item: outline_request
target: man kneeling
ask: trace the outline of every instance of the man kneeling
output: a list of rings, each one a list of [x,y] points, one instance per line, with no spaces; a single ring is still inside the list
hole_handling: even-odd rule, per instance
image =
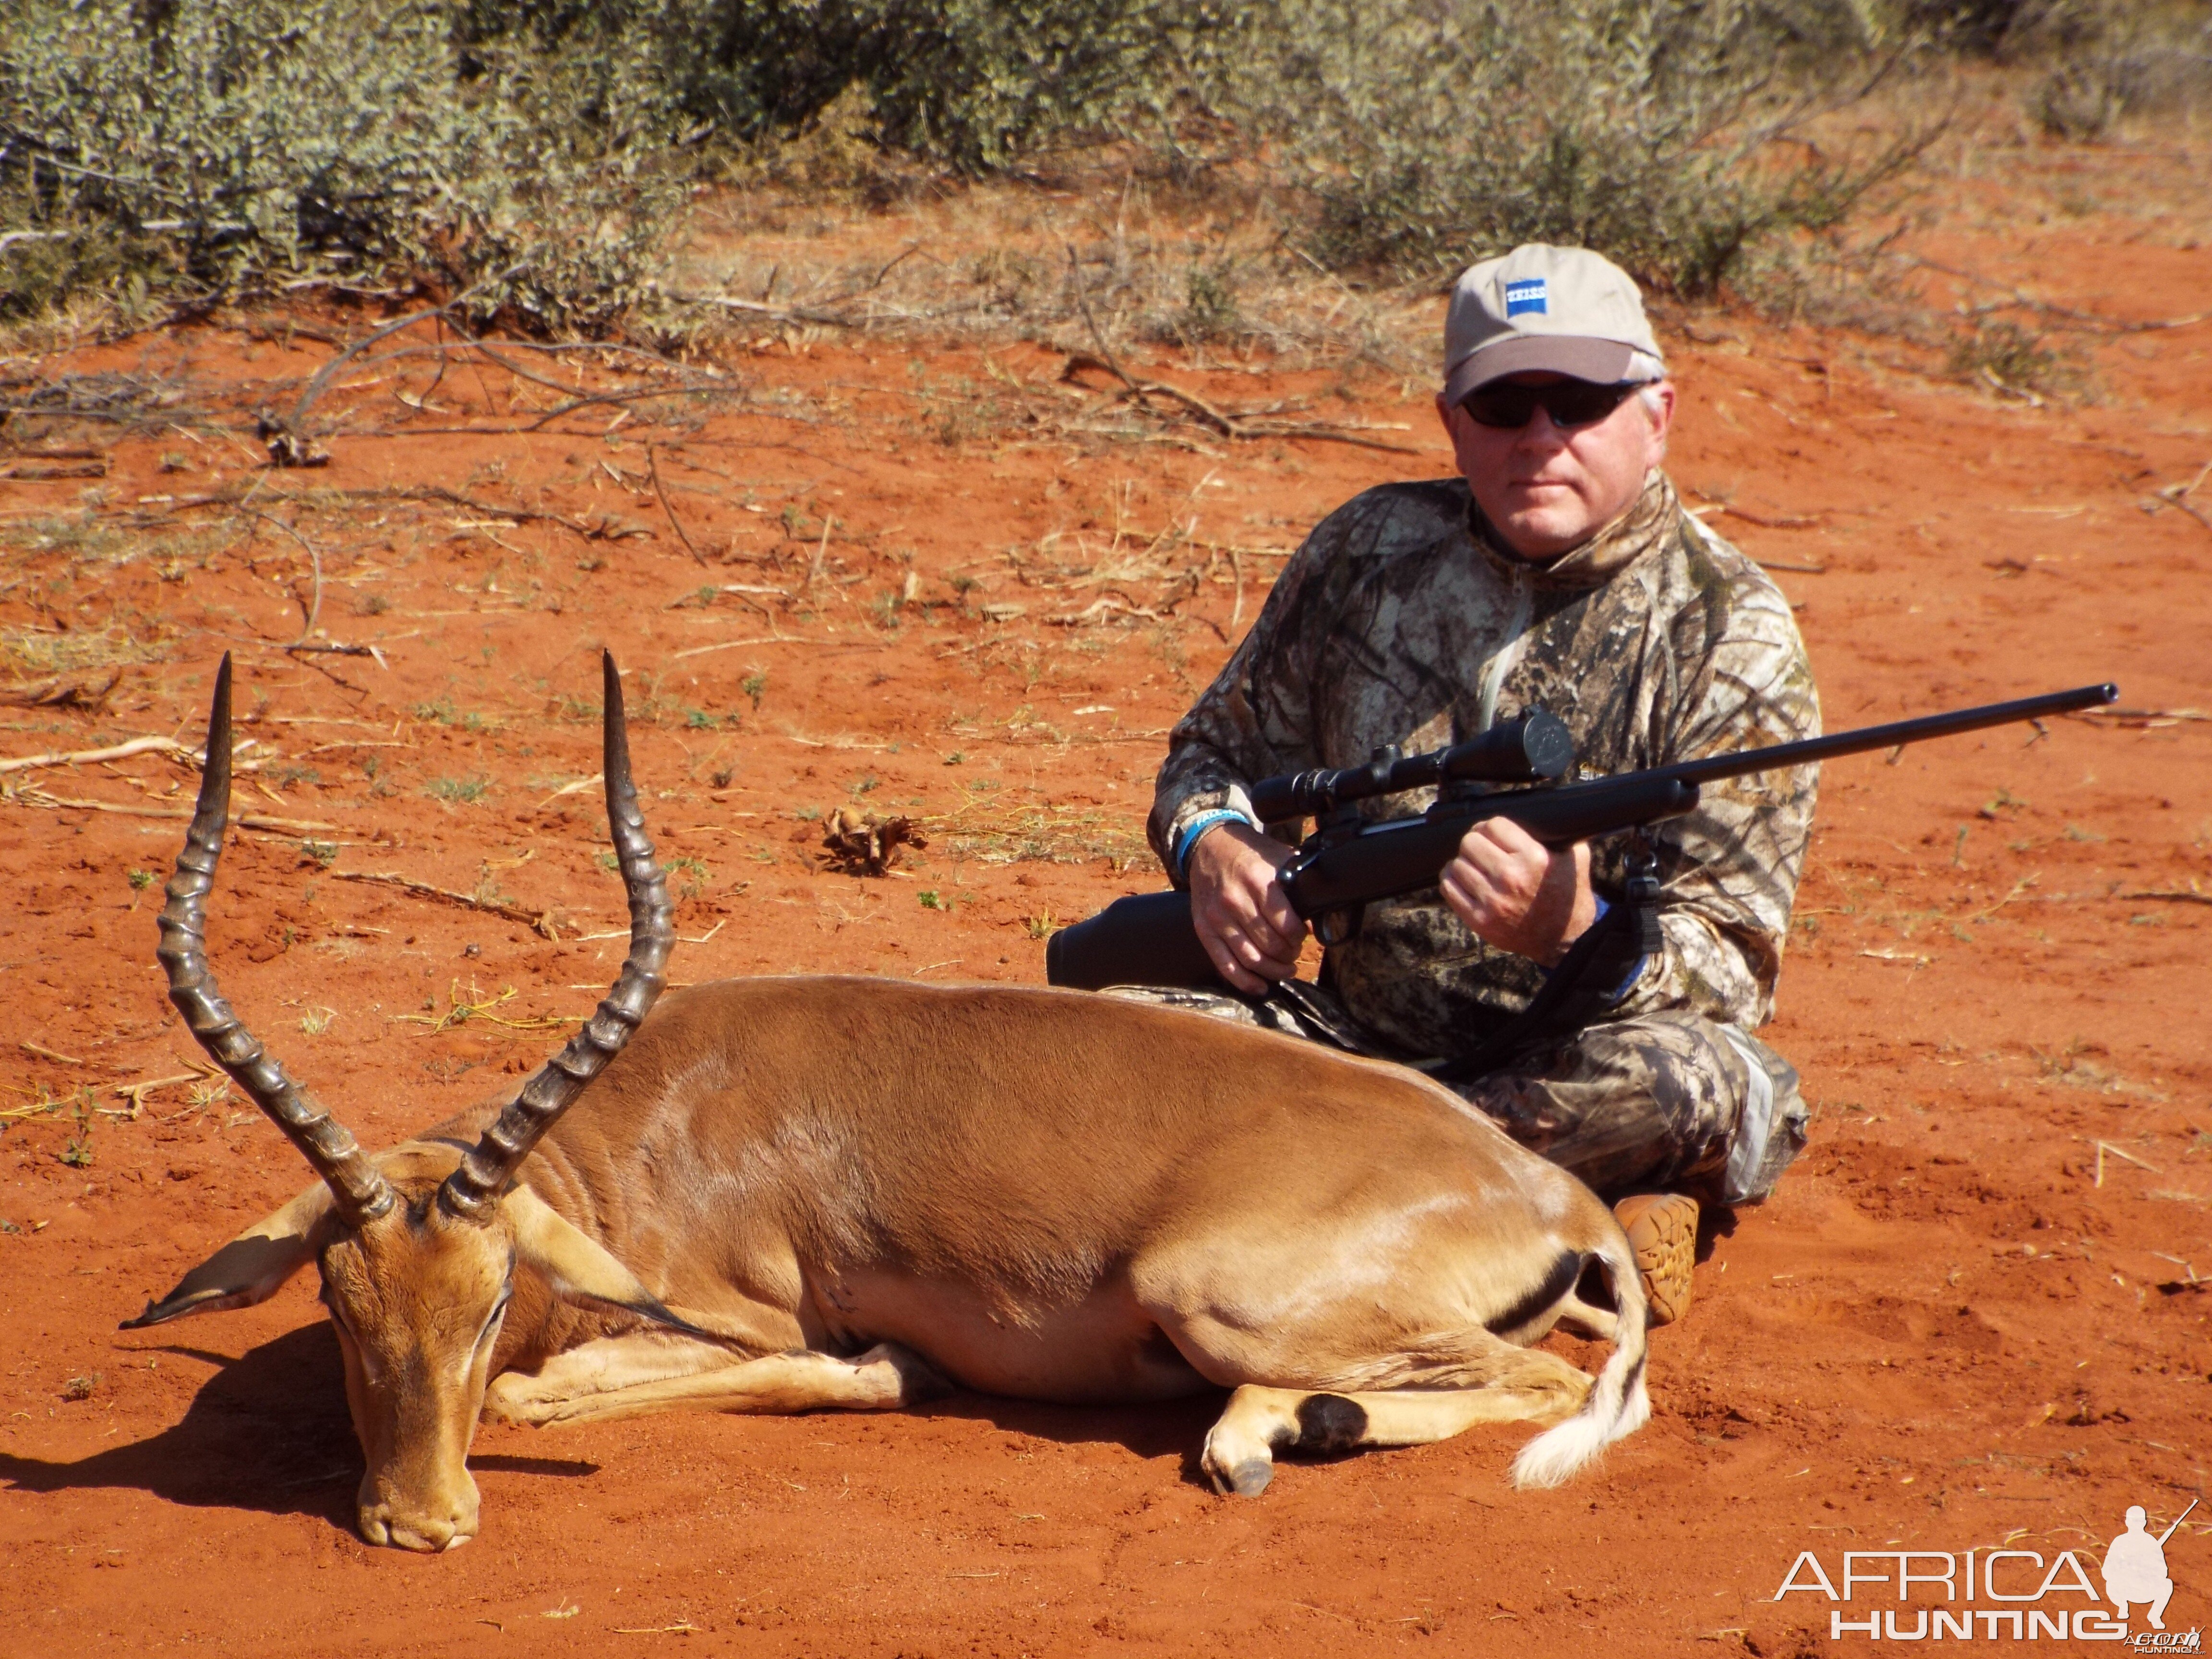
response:
[[[1251,633],[1172,733],[1149,825],[1152,845],[1191,902],[1200,940],[1237,997],[1169,990],[1136,993],[1419,1066],[1612,1200],[1637,1249],[1656,1323],[1679,1317],[1688,1304],[1699,1203],[1762,1200],[1804,1141],[1795,1069],[1750,1033],[1768,1018],[1814,801],[1814,767],[1706,787],[1698,810],[1649,834],[1551,850],[1504,818],[1476,823],[1435,890],[1367,906],[1355,935],[1326,950],[1318,988],[1292,979],[1305,930],[1276,879],[1298,827],[1257,823],[1246,786],[1264,775],[1362,763],[1386,744],[1413,753],[1462,741],[1525,710],[1547,710],[1569,726],[1584,775],[1607,775],[1818,735],[1816,690],[1786,601],[1757,565],[1689,516],[1661,468],[1676,397],[1632,281],[1595,252],[1534,245],[1470,268],[1453,290],[1438,405],[1461,477],[1369,489],[1318,525],[1284,570]],[[1644,926],[1608,931],[1638,944],[1594,953],[1532,1022],[1528,1005],[1576,941],[1633,891]],[[1367,817],[1401,817],[1429,804],[1422,791],[1358,803]]]

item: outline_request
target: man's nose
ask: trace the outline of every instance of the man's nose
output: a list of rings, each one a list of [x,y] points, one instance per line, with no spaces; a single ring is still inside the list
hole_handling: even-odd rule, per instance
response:
[[[1521,445],[1551,451],[1565,447],[1570,440],[1571,429],[1560,428],[1553,422],[1547,410],[1540,404],[1532,410],[1529,420],[1522,429],[1518,441]]]

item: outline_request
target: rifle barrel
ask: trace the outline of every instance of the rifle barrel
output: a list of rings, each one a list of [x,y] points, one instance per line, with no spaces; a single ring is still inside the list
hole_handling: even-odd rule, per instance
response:
[[[2191,1502],[2160,1536],[2158,1540],[2161,1549],[2190,1512],[2193,1510],[2199,1500],[2192,1498]]]
[[[1295,911],[1305,918],[1413,891],[1434,883],[1471,824],[1488,816],[1511,817],[1539,840],[1554,847],[1675,817],[1694,809],[1701,784],[2109,703],[2118,696],[2116,686],[2104,684],[1547,788],[1533,788],[1440,803],[1424,816],[1366,825],[1348,836],[1311,841],[1281,867],[1279,879]]]
[[[1777,745],[1679,763],[1653,769],[1653,775],[1698,784],[1854,754],[2112,703],[2119,696],[2116,684],[2106,683],[1984,706],[1930,715]]]

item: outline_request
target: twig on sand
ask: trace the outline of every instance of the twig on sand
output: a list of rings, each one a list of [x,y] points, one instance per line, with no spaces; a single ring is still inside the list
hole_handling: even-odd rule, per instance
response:
[[[194,815],[190,809],[141,806],[52,796],[40,789],[28,788],[14,797],[19,804],[52,810],[94,811],[155,819],[188,820]],[[287,836],[336,831],[340,827],[331,823],[246,813],[231,820],[236,828]]]
[[[2212,461],[2208,461],[2188,483],[2167,486],[2154,492],[2155,498],[2185,513],[2209,530],[2212,530],[2212,518],[2186,500],[2212,473]]]
[[[88,1063],[82,1059],[64,1054],[32,1041],[23,1039],[19,1045],[23,1051],[33,1056],[75,1066],[82,1066]]]
[[[172,754],[198,765],[200,754],[173,738],[147,735],[104,748],[72,751],[56,751],[0,760],[0,774],[25,769],[86,764],[117,760],[150,752]]]
[[[1221,436],[1247,441],[1267,438],[1299,439],[1339,442],[1395,453],[1415,454],[1423,453],[1414,447],[1366,436],[1355,429],[1325,424],[1279,422],[1226,413],[1196,394],[1170,383],[1153,380],[1136,380],[1126,374],[1110,355],[1098,358],[1081,352],[1069,355],[1060,378],[1071,381],[1085,370],[1107,372],[1122,381],[1127,392],[1150,413],[1157,413],[1146,398],[1149,393],[1178,403]],[[1101,337],[1101,351],[1107,350]]]
[[[505,281],[525,267],[518,264],[492,277],[487,277],[441,305],[414,313],[374,330],[344,349],[318,369],[285,423],[295,432],[305,432],[304,422],[310,410],[338,369],[365,349],[392,335],[426,320],[446,319],[485,286]]]
[[[452,904],[526,924],[548,939],[557,942],[560,937],[550,911],[535,913],[506,902],[482,899],[468,894],[439,887],[392,872],[331,872],[334,879],[390,886],[422,898]]]
[[[123,1118],[126,1121],[135,1121],[143,1110],[146,1096],[161,1088],[204,1081],[210,1073],[203,1071],[189,1071],[183,1073],[111,1085],[112,1094],[130,1101],[126,1109],[100,1109],[105,1114]]]
[[[702,305],[763,317],[775,321],[793,322],[850,329],[865,329],[866,321],[811,308],[785,307],[720,295],[672,294],[668,296],[680,303]]]
[[[651,444],[647,444],[646,449],[650,482],[679,540],[697,562],[703,567],[708,562],[692,541],[675,511],[659,477],[654,449]]]
[[[319,550],[291,524],[269,513],[241,506],[238,510],[275,526],[287,533],[307,553],[310,559],[313,579],[312,596],[299,636],[288,649],[304,647],[318,626],[323,583]]]
[[[2181,723],[2212,720],[2212,715],[2201,709],[2191,708],[2166,709],[2109,706],[2072,712],[2075,717],[2112,722],[2124,726],[2158,726]]]
[[[2137,890],[2115,894],[2115,897],[2126,900],[2147,900],[2212,905],[2212,894],[2193,890]]]
[[[1072,243],[1065,244],[1071,267],[1071,276],[1079,307],[1103,360],[1097,364],[1121,380],[1140,405],[1150,411],[1145,388],[1122,370],[1092,313],[1080,272],[1080,260]],[[1063,379],[1072,378],[1076,358],[1071,357],[1069,368],[1063,372]]]
[[[2106,1152],[2152,1173],[2161,1173],[2156,1167],[2120,1147],[2101,1139],[2093,1141],[2096,1152],[2093,1185],[2100,1188],[2104,1184],[2104,1161]]]

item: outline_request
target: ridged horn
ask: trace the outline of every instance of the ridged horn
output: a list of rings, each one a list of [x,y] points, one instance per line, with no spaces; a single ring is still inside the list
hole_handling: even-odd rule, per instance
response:
[[[611,652],[604,652],[604,777],[611,836],[627,890],[632,924],[629,952],[609,994],[576,1036],[522,1088],[441,1187],[440,1205],[455,1216],[487,1222],[520,1164],[592,1079],[623,1048],[664,988],[663,971],[674,941],[674,927],[664,877],[642,821],[632,780],[620,677]]]
[[[218,670],[197,805],[159,921],[158,957],[168,975],[169,997],[202,1047],[288,1137],[329,1188],[343,1219],[356,1227],[389,1211],[395,1199],[380,1172],[347,1130],[306,1096],[246,1028],[221,994],[205,956],[204,910],[226,831],[232,778],[231,659],[226,653]]]

